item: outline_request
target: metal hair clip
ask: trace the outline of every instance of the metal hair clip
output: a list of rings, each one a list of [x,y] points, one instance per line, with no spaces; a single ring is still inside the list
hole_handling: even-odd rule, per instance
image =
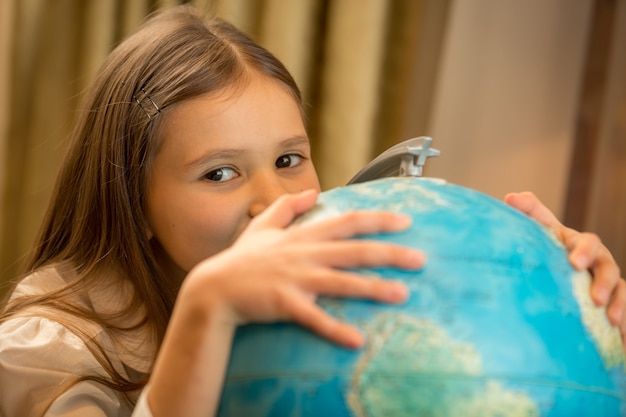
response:
[[[150,120],[151,120],[155,117],[160,113],[160,109],[143,87],[139,91],[144,94],[139,98],[134,93],[133,98],[147,115]]]

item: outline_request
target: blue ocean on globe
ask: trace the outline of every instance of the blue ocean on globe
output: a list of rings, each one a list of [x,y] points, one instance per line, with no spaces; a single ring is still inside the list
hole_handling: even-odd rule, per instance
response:
[[[331,314],[360,328],[367,337],[366,346],[358,350],[343,349],[295,324],[247,325],[240,328],[236,334],[219,409],[219,416],[341,417],[461,416],[468,417],[595,416],[626,416],[626,381],[625,364],[619,331],[609,325],[604,309],[595,306],[589,296],[590,274],[573,270],[566,257],[566,250],[549,230],[500,201],[481,193],[437,179],[423,178],[385,178],[329,190],[320,195],[319,204],[299,221],[312,222],[354,209],[386,210],[408,214],[414,219],[410,230],[399,233],[359,237],[389,241],[425,250],[429,260],[423,270],[410,272],[392,268],[365,269],[359,272],[405,282],[411,291],[410,299],[403,305],[388,305],[369,301],[322,298],[318,302]]]

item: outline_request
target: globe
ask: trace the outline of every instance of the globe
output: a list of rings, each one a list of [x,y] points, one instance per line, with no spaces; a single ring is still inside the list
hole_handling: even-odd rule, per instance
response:
[[[576,272],[567,261],[566,250],[549,230],[498,200],[468,188],[431,178],[384,178],[329,190],[320,195],[318,205],[298,221],[313,222],[353,209],[372,209],[406,213],[414,219],[410,231],[359,237],[365,239],[378,239],[421,249],[427,253],[428,262],[420,272],[388,268],[362,269],[362,273],[405,282],[412,293],[407,302],[399,306],[360,300],[320,298],[319,303],[327,312],[360,328],[368,338],[365,346],[358,350],[344,349],[295,324],[246,325],[237,330],[218,412],[220,416],[361,417],[438,416],[494,417],[519,416],[626,416],[626,380],[624,356],[619,331],[608,323],[604,309],[594,305],[589,295],[591,278],[587,272]]]

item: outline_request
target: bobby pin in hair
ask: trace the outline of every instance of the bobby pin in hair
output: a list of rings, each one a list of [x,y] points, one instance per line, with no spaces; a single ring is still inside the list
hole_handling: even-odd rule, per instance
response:
[[[144,94],[140,98],[134,93],[133,98],[147,115],[150,120],[157,116],[160,112],[160,109],[143,87],[139,91]]]

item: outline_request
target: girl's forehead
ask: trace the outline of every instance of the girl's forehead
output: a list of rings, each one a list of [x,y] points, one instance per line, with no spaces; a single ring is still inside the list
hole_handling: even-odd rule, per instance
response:
[[[226,146],[235,145],[247,146],[259,141],[279,141],[292,137],[306,137],[303,118],[299,104],[287,88],[277,81],[266,77],[252,80],[244,86],[239,88],[201,95],[177,104],[168,109],[161,136],[161,148],[176,148],[181,151],[188,147]]]
[[[278,80],[253,70],[250,70],[245,75],[230,83],[226,86],[217,90],[204,93],[182,101],[169,107],[165,117],[164,124],[175,122],[180,115],[184,114],[193,108],[203,107],[206,116],[217,115],[229,107],[234,105],[243,100],[254,100],[254,98],[262,98],[285,100],[291,105],[295,105],[302,113],[301,105],[295,93],[287,86]],[[263,105],[263,99],[256,109],[260,112],[267,110],[267,106]],[[213,107],[213,112],[209,111]]]

